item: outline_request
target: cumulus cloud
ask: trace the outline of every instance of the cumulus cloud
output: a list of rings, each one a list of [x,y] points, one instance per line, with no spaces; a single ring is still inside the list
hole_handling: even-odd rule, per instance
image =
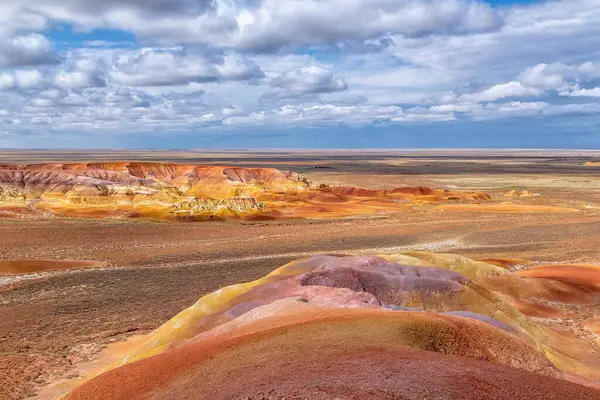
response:
[[[6,0],[4,11],[15,18],[27,15],[35,15],[47,20],[72,23],[82,29],[113,28],[128,30],[146,40],[175,43],[198,43],[262,51],[272,51],[285,47],[333,43],[344,40],[366,40],[392,32],[408,36],[420,36],[432,34],[462,34],[488,31],[498,29],[502,23],[501,15],[483,1],[475,0],[316,0],[290,1],[266,0],[258,1],[236,0],[124,0],[97,1],[93,0],[40,0],[25,6],[18,0]]]
[[[546,89],[559,89],[567,85],[568,80],[588,79],[600,76],[600,63],[588,62],[577,65],[567,65],[562,63],[544,64],[546,63],[539,64],[531,68],[526,69],[519,77],[520,82],[530,87],[534,87]]]
[[[51,125],[58,129],[67,131],[81,129],[89,131],[122,128],[133,130],[159,128],[168,130],[210,122],[220,118],[212,115],[203,100],[203,92],[192,92],[184,94],[154,95],[142,90],[127,88],[114,89],[94,88],[95,89],[71,90],[67,91],[55,89],[44,91],[29,99],[20,109],[18,115],[24,128],[29,124],[42,125]],[[14,117],[15,111],[8,110],[8,118]]]
[[[348,88],[348,85],[343,77],[335,77],[331,69],[324,68],[319,66],[314,65],[306,67],[291,70],[280,75],[270,81],[271,86],[283,88],[292,92],[305,93],[326,93],[344,91]]]
[[[587,89],[581,89],[576,85],[570,88],[565,91],[558,93],[562,96],[573,97],[591,97],[600,98],[600,87],[598,87]]]
[[[239,28],[232,41],[240,47],[263,51],[268,51],[292,45],[311,45],[336,42],[346,40],[363,40],[393,32],[406,36],[421,36],[435,33],[444,34],[460,34],[493,30],[499,28],[502,22],[500,16],[485,3],[476,1],[450,0],[371,0],[312,0],[283,2],[274,0],[263,0],[259,8],[246,10],[238,17]]]
[[[229,53],[223,57],[222,61],[216,63],[215,67],[219,73],[222,79],[228,80],[247,81],[254,81],[264,77],[264,73],[260,67],[253,61],[248,59],[245,57],[238,54]]]
[[[85,59],[78,59],[69,63],[57,73],[54,79],[54,84],[58,87],[68,89],[96,87],[101,87],[106,85],[105,74],[104,68],[100,64],[99,60]]]
[[[65,64],[53,69],[41,69],[37,68],[19,69],[14,70],[0,74],[0,91],[46,90],[53,89],[74,89],[106,86],[104,71],[98,60],[82,59],[71,60]]]
[[[129,11],[152,16],[163,15],[198,14],[204,13],[214,8],[215,4],[215,0],[105,0],[101,1],[91,0],[41,0],[37,6],[31,8],[36,9],[51,15],[54,13],[57,15],[67,14],[67,10],[74,14],[78,13],[87,15],[100,14],[109,14],[113,12],[124,11]]]
[[[539,96],[544,92],[536,87],[527,87],[520,82],[512,81],[507,83],[495,85],[487,89],[477,93],[467,94],[460,96],[459,100],[469,102],[492,102],[509,97],[516,97]]]
[[[10,37],[29,32],[39,32],[47,29],[51,27],[51,23],[46,16],[42,15],[36,11],[26,7],[23,1],[13,0],[0,1],[0,37]]]
[[[145,49],[136,55],[119,57],[115,58],[110,76],[113,81],[120,84],[132,86],[152,86],[186,84],[192,82],[205,82],[218,80],[219,74],[212,62],[203,56],[190,56],[181,49]]]
[[[600,114],[598,99],[600,95],[600,9],[594,0],[560,0],[494,9],[482,1],[462,0],[314,0],[288,1],[264,0],[41,0],[37,1],[7,0],[0,2],[0,132],[73,131],[79,132],[112,131],[116,132],[183,131],[212,128],[233,129],[245,125],[274,126],[441,124],[451,121],[491,121],[521,118],[562,118],[585,115],[590,121]],[[138,41],[83,41],[69,49],[68,39],[55,47],[43,33],[65,26],[71,31],[106,28],[134,35]]]
[[[581,88],[580,83],[589,82],[596,78],[600,77],[600,63],[586,62],[578,65],[569,65],[561,63],[548,64],[542,63],[526,69],[518,75],[517,80],[495,85],[488,88],[475,91],[469,91],[459,96],[459,90],[439,95],[438,99],[448,103],[455,102],[494,102],[502,99],[514,97],[539,97],[554,91],[561,96],[576,97],[595,97],[596,88]]]
[[[182,48],[168,49],[154,49],[150,48],[142,50],[139,54],[122,56],[115,58],[109,75],[112,80],[119,84],[131,86],[152,86],[181,85],[196,82],[212,82],[220,80],[245,80],[260,79],[263,75],[262,70],[253,62],[241,56],[231,55],[223,56],[216,54],[190,53]]]
[[[41,89],[44,85],[44,78],[40,71],[35,69],[29,69],[27,70],[19,70],[9,73],[0,74],[0,90],[24,90]]]
[[[44,36],[37,34],[32,34],[24,36],[20,36],[8,39],[2,39],[0,36],[0,67],[8,67],[31,66],[49,64],[57,64],[59,61],[57,56],[55,55],[52,43]]]

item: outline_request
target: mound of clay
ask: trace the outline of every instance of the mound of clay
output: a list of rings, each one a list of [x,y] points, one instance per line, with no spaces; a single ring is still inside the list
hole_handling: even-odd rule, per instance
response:
[[[418,314],[375,310],[334,310],[308,306],[288,309],[280,307],[275,317],[260,318],[239,327],[232,332],[199,337],[187,344],[154,357],[101,375],[72,392],[66,399],[171,399],[176,398],[249,399],[453,399],[600,399],[600,391],[549,376],[544,370],[553,371],[533,350],[507,333],[477,322],[458,317],[433,317]],[[539,374],[520,368],[520,361],[537,365]]]
[[[600,161],[590,161],[583,164],[586,166],[600,166]]]
[[[328,218],[406,210],[410,203],[489,200],[486,193],[465,193],[441,191],[423,187],[383,190],[328,186],[312,187],[307,179],[296,173],[267,168],[249,168],[150,163],[121,162],[117,163],[44,164],[20,165],[0,164],[0,214],[6,216],[38,214],[45,216],[146,218],[189,221],[216,219]]]
[[[504,194],[504,197],[529,197],[540,196],[539,194],[528,191],[522,191],[512,190]]]
[[[584,271],[548,266],[515,273],[503,267],[455,255],[412,252],[378,256],[318,256],[292,262],[257,281],[226,287],[204,297],[125,351],[112,366],[96,373],[68,395],[67,399],[209,398],[214,399],[351,399],[362,398],[385,399],[600,399],[600,386],[583,376],[598,379],[590,366],[597,365],[599,357],[584,339],[537,324],[512,305],[510,288],[516,292],[531,284],[538,295],[559,287],[592,292],[597,286],[597,279],[590,280],[591,266],[586,266]],[[586,325],[589,332],[595,331],[598,322],[590,319]]]

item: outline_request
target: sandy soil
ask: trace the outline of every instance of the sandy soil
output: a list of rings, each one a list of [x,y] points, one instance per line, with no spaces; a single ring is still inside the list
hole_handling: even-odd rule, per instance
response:
[[[97,268],[101,267],[105,264],[95,261],[65,260],[0,260],[0,276],[21,275],[55,271],[76,269]]]
[[[210,154],[132,154],[128,157],[117,153],[96,155],[103,159],[135,159],[222,164],[226,161],[252,166],[269,166],[297,171],[315,181],[384,188],[421,185],[462,190],[485,190],[497,199],[510,190],[528,190],[541,195],[532,199],[510,199],[511,204],[527,203],[547,207],[565,207],[579,210],[571,213],[508,213],[435,210],[425,206],[398,213],[346,219],[239,223],[214,222],[174,224],[134,220],[24,219],[0,219],[0,267],[12,271],[10,276],[0,277],[0,399],[19,399],[33,395],[48,382],[73,375],[72,366],[91,358],[109,344],[152,330],[205,294],[225,285],[256,279],[289,261],[304,256],[325,253],[371,254],[412,250],[445,251],[482,259],[521,259],[552,263],[600,263],[600,168],[582,166],[593,157],[586,153],[505,155],[428,155],[418,156],[386,154],[316,154],[311,157],[295,153],[288,156],[269,152],[262,154]],[[0,153],[0,162],[71,161],[78,157],[94,158],[94,154],[26,154]],[[87,270],[72,260],[87,260],[103,264]],[[60,265],[61,271],[48,271],[48,265]],[[28,267],[15,275],[15,265]],[[47,263],[62,260],[72,263]]]

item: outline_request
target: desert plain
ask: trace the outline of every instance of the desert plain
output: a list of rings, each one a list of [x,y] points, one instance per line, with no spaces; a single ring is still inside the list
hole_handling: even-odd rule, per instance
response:
[[[470,394],[488,392],[501,398],[529,398],[493,389],[516,382],[540,381],[538,390],[569,398],[600,398],[600,152],[523,150],[296,151],[0,151],[0,368],[0,399],[58,398],[71,392],[71,398],[184,398],[202,388],[209,398],[352,398],[351,380],[375,385],[357,398],[426,398],[436,387],[449,386],[453,375],[446,367],[453,362],[460,371],[479,371]],[[177,314],[225,286],[256,281],[295,260],[310,260],[293,272],[283,269],[281,281],[263,280],[250,292],[237,293],[217,312],[183,320]],[[294,340],[298,347],[273,355],[282,374],[303,374],[316,382],[312,391],[289,379],[274,391],[261,354],[268,354]],[[240,342],[234,350],[220,351],[228,331],[245,338],[261,332],[259,307],[268,307],[269,326],[281,329],[262,341]],[[178,180],[174,169],[196,174],[205,171],[237,187],[212,198],[209,191],[224,187],[220,180],[195,186]],[[442,349],[414,338],[425,323],[430,332],[446,332],[428,340],[449,343],[460,334],[480,338],[490,355],[482,356],[481,344],[468,341]],[[169,376],[160,366],[179,364],[183,359],[195,364],[194,377],[183,367],[172,380],[151,388],[139,375]],[[336,359],[348,370],[361,372],[319,383],[317,376],[329,376],[325,358]],[[382,370],[397,372],[397,381],[408,379],[423,392],[404,393],[405,388],[379,381]],[[226,393],[218,390],[231,374],[262,384],[263,389],[238,386]],[[324,331],[332,353],[320,357],[314,341],[297,339],[315,337]],[[508,325],[497,328],[452,312],[474,312]],[[138,363],[121,362],[120,375],[107,366],[129,354],[136,354]],[[371,367],[364,370],[343,354],[351,353]],[[294,363],[303,358],[317,367],[309,372]],[[469,398],[459,386],[447,390],[456,398]],[[79,183],[83,176],[108,182],[109,191],[95,181]],[[367,336],[377,351],[361,354]],[[444,371],[446,382],[431,380],[432,371]],[[208,361],[192,357],[208,350],[215,352]],[[250,363],[230,371],[233,358]],[[138,192],[120,190],[125,178]],[[278,182],[275,188],[265,182],[265,171]],[[115,393],[109,390],[129,385],[133,392]],[[486,377],[505,374],[505,381],[485,381]],[[411,369],[398,370],[398,359],[406,360]],[[185,334],[173,333],[178,323],[188,327]],[[348,270],[361,284],[356,286],[344,275]],[[430,372],[424,381],[414,377],[422,370]],[[484,297],[455,297],[475,292]],[[348,343],[348,348],[336,349],[334,343]],[[324,295],[319,287],[338,289]],[[88,381],[99,370],[108,372]],[[148,344],[157,339],[163,347]],[[374,281],[379,289],[367,290]],[[218,315],[218,323],[206,317]]]

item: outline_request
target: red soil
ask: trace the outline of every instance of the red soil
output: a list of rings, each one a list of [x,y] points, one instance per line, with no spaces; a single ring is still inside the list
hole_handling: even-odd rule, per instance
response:
[[[539,303],[533,301],[529,301],[523,300],[516,298],[510,298],[510,303],[518,310],[525,315],[530,317],[543,318],[562,318],[567,316],[567,314],[564,310]]]
[[[531,300],[546,301],[567,304],[593,304],[600,290],[597,286],[581,280],[582,275],[578,275],[580,271],[571,271],[567,276],[561,274],[556,272],[540,270],[539,272],[520,271],[516,273],[522,279],[514,279],[514,277],[487,277],[485,281],[485,286],[491,289],[508,295],[514,298],[522,300]]]
[[[584,322],[583,326],[584,324],[585,329],[596,335],[600,337],[600,316],[596,316],[588,319]]]
[[[515,336],[476,321],[463,318],[420,313],[390,312],[375,310],[316,309],[311,311],[303,310],[294,314],[254,321],[233,331],[221,334],[200,336],[183,346],[144,360],[108,372],[84,384],[67,396],[67,400],[88,399],[171,399],[175,398],[236,399],[527,399],[600,399],[600,391],[556,378],[563,376],[534,350]]]
[[[68,260],[20,260],[12,261],[0,260],[0,276],[5,275],[17,275],[52,271],[76,269],[80,269],[95,268],[103,266],[104,264],[96,261]]]
[[[581,286],[582,289],[587,289],[593,291],[600,291],[600,265],[572,264],[568,265],[552,265],[536,267],[529,270],[518,272],[519,276],[531,278],[543,278],[575,285]]]

